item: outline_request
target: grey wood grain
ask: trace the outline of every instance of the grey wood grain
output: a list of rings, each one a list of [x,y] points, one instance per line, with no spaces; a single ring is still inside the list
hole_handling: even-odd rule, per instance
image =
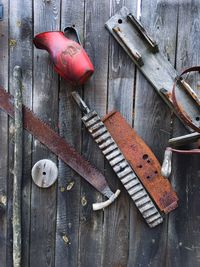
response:
[[[85,0],[85,47],[94,65],[95,71],[90,80],[84,87],[84,99],[90,108],[96,110],[100,116],[104,115],[106,112],[107,90],[108,51],[108,36],[105,32],[104,23],[109,17],[109,2],[105,0],[101,1]],[[102,244],[103,222],[103,211],[92,212],[92,203],[102,201],[102,196],[98,193],[89,185],[82,181],[81,194],[81,199],[80,206],[81,204],[80,223],[80,253],[79,258],[80,266],[93,266],[95,261],[95,266],[101,266],[102,256]],[[84,155],[101,170],[104,171],[104,160],[100,150],[97,147],[93,139],[89,136],[88,132],[84,128],[83,135],[83,143],[82,150]]]
[[[20,67],[16,65],[13,71],[13,77],[15,85],[14,112],[15,133],[14,156],[14,168],[13,191],[13,267],[21,267],[22,257],[22,237],[21,232],[22,234],[21,216],[22,212],[21,207],[21,193],[22,177],[23,155],[22,157],[23,152],[23,148],[22,144],[23,140],[23,116],[22,107],[23,103],[22,92],[22,71]]]
[[[8,166],[7,167],[8,159],[8,118],[6,114],[0,111],[0,151],[1,149],[0,158],[0,266],[6,266],[7,254],[7,224],[8,220],[7,213],[7,199],[8,201],[7,188]],[[6,0],[2,1],[4,8],[4,20],[0,22],[0,44],[1,42],[0,49],[0,58],[1,62],[0,67],[0,84],[8,90],[8,42],[7,44],[8,36],[8,4]]]
[[[135,104],[135,114],[134,127],[137,132],[150,147],[161,162],[165,147],[170,136],[170,124],[171,118],[169,109],[159,97],[151,86],[146,80],[141,73],[137,72]],[[135,227],[130,228],[130,235],[129,266],[165,266],[165,257],[167,241],[167,217],[164,223],[160,226],[150,230],[140,219],[137,214],[131,213],[130,218],[130,225]],[[177,15],[178,11],[176,2],[172,3],[167,3],[164,1],[150,1],[142,0],[142,9],[141,20],[144,25],[157,41],[158,41],[159,47],[168,57],[173,65],[175,61],[176,33]]]
[[[9,58],[10,72],[12,73],[14,66],[18,64],[22,67],[23,77],[23,93],[23,103],[30,108],[32,108],[32,61],[33,63],[32,53],[32,1],[19,0],[14,2],[10,3],[10,15],[9,13],[10,21],[10,49]],[[23,146],[23,167],[22,190],[22,236],[23,240],[22,245],[22,266],[28,266],[29,260],[29,246],[30,238],[29,240],[30,222],[30,200],[31,178],[31,154],[32,136],[24,131]],[[13,95],[14,93],[15,86],[11,75],[10,80],[10,90]]]
[[[103,251],[103,266],[127,266],[129,249],[129,210],[130,206],[129,204],[130,198],[122,185],[107,163],[106,164],[106,175],[110,184],[112,185],[113,190],[120,188],[121,192],[120,196],[104,213],[104,228]],[[134,84],[135,74],[135,69],[134,65],[128,56],[113,38],[109,38],[109,54],[108,89],[107,112],[114,110],[119,110],[132,126],[133,114]],[[135,1],[111,1],[111,16],[113,15],[124,5],[128,6],[133,13],[136,14],[137,6]],[[131,208],[136,209],[132,205]],[[114,251],[114,253],[110,253],[110,251]]]
[[[168,253],[168,259],[167,266],[193,266],[199,266],[200,262],[199,255],[200,251],[199,244],[200,240],[199,229],[200,219],[199,215],[198,202],[200,196],[199,189],[199,157],[194,155],[192,156],[184,156],[174,155],[173,167],[174,169],[173,176],[173,181],[180,198],[179,209],[170,217],[168,235],[168,245],[167,249]],[[176,67],[179,72],[187,67],[199,65],[200,61],[199,42],[200,34],[199,30],[200,18],[199,20],[200,12],[200,5],[199,1],[182,1],[179,5],[178,27],[177,30],[178,35],[177,38],[177,46]],[[189,75],[188,80],[194,89],[199,94],[198,84],[199,82],[199,73]],[[182,126],[176,119],[174,120],[173,135],[174,136],[184,135],[186,133]],[[189,149],[192,146],[188,146]]]
[[[30,246],[30,266],[55,266],[55,240],[56,218],[56,192],[57,186],[55,185],[47,189],[38,188],[33,182],[32,184],[31,199],[31,222],[30,237],[31,241]],[[50,125],[53,129],[57,130],[58,112],[58,76],[53,69],[52,62],[50,61],[48,53],[45,51],[34,48],[33,75],[34,80],[33,93],[33,110],[39,117]],[[38,1],[34,1],[34,34],[45,31],[58,30],[60,21],[60,1]],[[37,161],[43,158],[48,158],[52,160],[56,163],[56,157],[36,140],[34,140],[33,148],[32,161],[33,165]]]
[[[80,186],[82,178],[79,175],[73,171],[61,161],[59,161],[59,177],[57,195],[57,220],[56,237],[55,266],[78,266],[79,248],[79,221],[80,199]],[[71,93],[74,89],[65,80],[61,79],[59,97],[59,133],[79,151],[81,150],[81,124],[80,113],[72,99]],[[84,14],[84,1],[82,0],[72,1],[64,0],[62,1],[61,20],[61,30],[63,30],[66,26],[75,25],[79,33],[82,40],[83,40]],[[81,94],[81,87],[79,91]]]

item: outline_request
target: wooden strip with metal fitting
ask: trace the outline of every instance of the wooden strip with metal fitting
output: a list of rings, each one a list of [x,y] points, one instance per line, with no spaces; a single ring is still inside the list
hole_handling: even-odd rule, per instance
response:
[[[198,103],[199,99],[193,93],[193,98],[188,94],[188,90],[183,90],[181,84],[177,84],[176,89],[180,100],[180,104],[182,112],[178,111],[177,104],[174,100],[173,92],[172,88],[173,88],[174,81],[178,75],[177,71],[173,67],[165,56],[159,50],[156,43],[149,35],[141,24],[130,12],[126,7],[122,7],[119,11],[106,22],[105,27],[113,36],[130,57],[151,84],[167,104],[184,124],[187,129],[191,132],[190,126],[197,131],[199,131],[200,124],[199,107],[198,105],[194,105],[194,97]],[[143,65],[138,62],[138,57],[133,57],[130,48],[133,48],[142,59]],[[187,87],[191,95],[192,91]],[[185,114],[185,113],[187,113],[187,118]]]

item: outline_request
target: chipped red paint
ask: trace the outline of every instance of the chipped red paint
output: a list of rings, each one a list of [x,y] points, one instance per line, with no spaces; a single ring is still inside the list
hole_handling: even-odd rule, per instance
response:
[[[151,150],[137,134],[129,125],[122,116],[119,112],[112,112],[103,118],[103,121],[108,130],[117,144],[119,148],[148,192],[160,210],[166,213],[170,212],[177,207],[178,198],[171,185],[169,181],[161,175],[161,167],[157,159]]]
[[[85,83],[89,77],[93,74],[94,70],[93,64],[91,62],[87,54],[83,48],[76,42],[65,37],[63,32],[57,31],[52,32],[44,32],[37,35],[34,37],[33,42],[38,49],[44,49],[48,51],[52,60],[54,64],[55,69],[58,74],[70,83],[74,85],[80,85]]]

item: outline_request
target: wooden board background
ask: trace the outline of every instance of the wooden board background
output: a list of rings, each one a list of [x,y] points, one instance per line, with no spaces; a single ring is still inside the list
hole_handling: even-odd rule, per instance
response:
[[[61,30],[67,25],[76,25],[85,48],[94,63],[95,73],[88,83],[82,88],[78,89],[90,107],[95,109],[101,116],[113,109],[119,110],[153,150],[160,161],[162,161],[164,150],[170,137],[186,133],[184,129],[123,51],[104,28],[104,23],[125,4],[133,13],[137,14],[137,1],[131,0],[14,0],[0,0],[4,5],[4,20],[0,22],[0,84],[13,94],[15,87],[11,79],[14,65],[19,64],[23,70],[23,91],[24,103],[72,144],[105,174],[110,185],[114,190],[119,187],[122,192],[118,200],[104,211],[92,212],[91,207],[92,203],[102,200],[102,196],[67,166],[28,134],[24,134],[24,163],[22,193],[22,216],[23,250],[22,267],[58,267],[73,266],[91,267],[95,266],[112,267],[143,267],[150,266],[193,267],[200,266],[200,212],[198,205],[200,198],[199,156],[174,156],[174,170],[171,180],[180,198],[179,208],[168,216],[163,224],[155,229],[149,229],[143,221],[129,197],[104,159],[99,150],[81,124],[81,114],[71,99],[70,94],[73,89],[55,73],[47,53],[33,48],[32,39],[36,33],[51,30]],[[141,21],[158,42],[160,48],[178,71],[190,66],[200,63],[200,2],[196,0],[141,0]],[[0,111],[0,267],[12,267],[12,193],[13,171],[13,121]],[[58,182],[49,189],[40,189],[33,184],[30,173],[34,163],[43,158],[51,158],[59,168]],[[192,82],[200,84],[198,77]]]

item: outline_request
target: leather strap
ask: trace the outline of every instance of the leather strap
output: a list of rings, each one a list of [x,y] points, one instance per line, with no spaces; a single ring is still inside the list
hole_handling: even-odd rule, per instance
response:
[[[185,69],[179,76],[178,76],[174,83],[172,91],[172,100],[175,108],[177,112],[183,121],[191,128],[197,132],[200,133],[200,128],[195,125],[192,121],[191,119],[187,114],[181,107],[178,102],[175,94],[177,82],[181,77],[183,75],[190,72],[196,71],[200,72],[200,66],[196,66]]]

